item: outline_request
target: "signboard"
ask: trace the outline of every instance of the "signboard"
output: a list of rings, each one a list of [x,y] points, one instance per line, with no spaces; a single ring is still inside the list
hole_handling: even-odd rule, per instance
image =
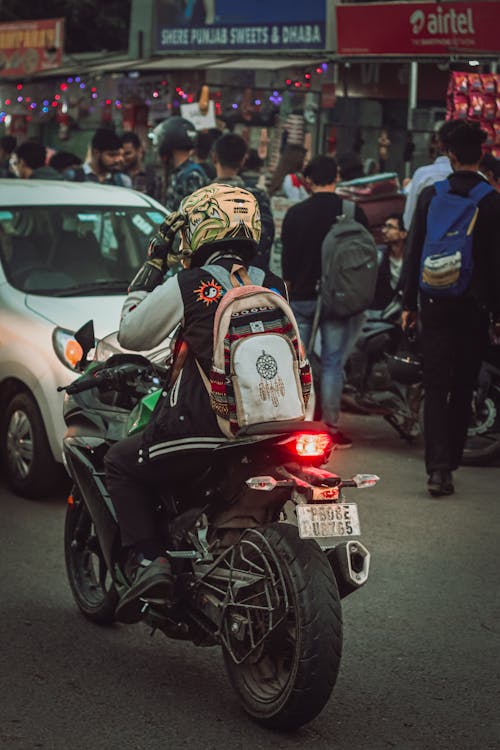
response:
[[[176,0],[156,0],[156,23],[155,52],[170,52],[178,50],[210,50],[218,52],[229,52],[237,50],[312,49],[325,49],[325,30],[326,0],[311,0],[306,4],[291,3],[287,0],[254,0],[250,3],[239,3],[233,0]]]
[[[453,53],[498,53],[500,49],[500,39],[498,33],[498,2],[477,2],[466,3],[389,3],[340,5],[336,6],[338,43],[338,54],[351,56],[382,55],[441,55],[448,56]]]
[[[29,21],[22,21],[0,24],[0,77],[13,77],[27,75],[56,68],[61,65],[64,35],[64,18]]]
[[[200,111],[199,102],[185,104],[181,104],[181,115],[192,123],[197,131],[204,130],[216,127],[215,109],[215,105],[213,101],[208,101],[208,111],[204,114]]]

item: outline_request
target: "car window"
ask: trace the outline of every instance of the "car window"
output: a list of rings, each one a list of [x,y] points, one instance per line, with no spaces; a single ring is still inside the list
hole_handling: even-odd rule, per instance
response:
[[[131,279],[145,259],[148,242],[164,218],[160,212],[149,209],[99,207],[95,208],[59,206],[2,208],[0,212],[0,258],[8,281],[19,290],[33,294],[69,295],[74,294],[124,293]]]

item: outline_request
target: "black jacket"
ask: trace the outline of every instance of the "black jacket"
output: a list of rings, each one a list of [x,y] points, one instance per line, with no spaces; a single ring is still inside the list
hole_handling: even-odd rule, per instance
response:
[[[500,193],[493,191],[482,198],[478,205],[479,210],[473,237],[473,275],[471,285],[462,296],[475,298],[479,306],[491,312],[496,320],[500,320]],[[430,203],[435,194],[435,186],[428,186],[419,196],[410,234],[407,244],[407,255],[404,266],[403,275],[405,281],[403,303],[405,309],[416,311],[418,306],[420,265],[427,224],[427,215]],[[466,196],[474,186],[484,179],[479,173],[470,171],[457,171],[449,177],[453,191]]]
[[[120,344],[125,348],[138,351],[148,351],[159,345],[180,323],[182,327],[182,338],[188,345],[190,352],[182,370],[173,387],[165,390],[156,412],[144,435],[144,448],[151,458],[158,458],[180,448],[184,450],[198,450],[206,443],[223,442],[225,438],[219,428],[209,400],[208,394],[197,367],[195,358],[208,376],[213,353],[213,328],[216,311],[225,291],[217,280],[207,271],[201,267],[180,271],[177,275],[169,278],[152,292],[136,291],[129,294],[123,306],[119,334]],[[286,292],[283,281],[268,271],[264,277],[262,285],[286,296]],[[241,260],[236,257],[225,257],[209,261],[230,271],[233,264],[241,264]]]
[[[317,296],[316,285],[321,276],[321,246],[324,238],[338,215],[342,213],[342,200],[335,193],[325,192],[317,192],[305,200],[291,207],[284,217],[281,234],[283,248],[282,257],[283,278],[291,283],[290,296],[291,300],[315,300]],[[355,206],[355,219],[368,228],[368,221],[361,207]]]

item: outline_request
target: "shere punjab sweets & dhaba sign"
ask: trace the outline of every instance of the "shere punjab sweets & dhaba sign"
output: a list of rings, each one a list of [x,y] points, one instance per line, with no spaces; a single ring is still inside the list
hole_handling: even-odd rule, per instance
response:
[[[500,51],[500,36],[498,30],[499,4],[495,2],[474,2],[466,3],[404,3],[340,5],[336,7],[337,19],[338,53],[345,55],[447,55],[454,53],[495,52]]]

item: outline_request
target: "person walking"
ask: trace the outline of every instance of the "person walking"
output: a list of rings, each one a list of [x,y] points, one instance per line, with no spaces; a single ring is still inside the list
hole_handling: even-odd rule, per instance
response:
[[[271,178],[269,189],[270,196],[278,195],[282,195],[291,200],[301,201],[307,198],[309,193],[303,173],[304,163],[306,158],[307,152],[306,148],[298,144],[288,144],[285,147]]]
[[[321,277],[321,246],[326,234],[342,211],[342,200],[335,193],[338,171],[338,166],[334,157],[319,155],[312,159],[307,170],[312,195],[305,200],[292,206],[285,215],[282,228],[283,253],[282,257],[283,275],[288,287],[292,309],[296,317],[302,340],[307,348],[310,342],[317,302],[318,282]],[[352,446],[352,440],[339,430],[340,404],[344,381],[344,366],[358,336],[364,319],[364,312],[346,318],[320,321],[321,348],[321,396],[322,418],[329,426],[339,449]],[[368,229],[368,221],[360,206],[355,206],[354,218]]]
[[[406,201],[403,216],[404,225],[409,232],[412,220],[418,198],[423,189],[432,184],[449,176],[452,171],[451,163],[447,153],[448,151],[448,136],[457,125],[457,121],[448,121],[443,124],[438,131],[437,136],[437,145],[439,154],[433,163],[421,167],[416,170],[411,180],[405,188],[406,194]]]
[[[141,192],[145,193],[158,200],[161,198],[161,181],[156,174],[154,166],[144,164],[144,148],[138,135],[132,131],[125,131],[121,137],[121,142],[124,165],[124,171],[129,177],[132,184],[132,188]]]
[[[267,269],[269,264],[269,257],[275,234],[274,222],[268,195],[262,190],[257,187],[248,187],[239,172],[245,161],[247,153],[247,142],[237,134],[227,133],[218,138],[213,147],[213,155],[216,172],[216,177],[212,182],[221,183],[248,190],[256,199],[259,207],[261,222],[261,235],[256,254],[252,260],[253,264],[263,269]]]
[[[25,141],[15,149],[11,164],[14,170],[19,177],[23,179],[33,179],[56,180],[62,179],[60,174],[50,166],[46,166],[47,151],[46,147],[41,143],[33,141]]]
[[[167,120],[159,124],[153,133],[153,139],[165,168],[166,178],[163,202],[167,209],[175,212],[184,198],[209,183],[209,179],[201,165],[196,162],[192,157],[196,145],[197,133],[193,124],[188,120],[179,116],[172,116]]]
[[[447,180],[425,188],[418,200],[404,270],[405,285],[403,299],[402,329],[416,325],[418,311],[421,324],[421,339],[423,356],[425,464],[428,476],[428,492],[435,497],[452,494],[454,490],[453,473],[460,465],[470,417],[472,397],[488,337],[490,318],[496,333],[500,335],[500,197],[479,171],[482,144],[487,136],[476,123],[460,122],[448,135],[447,147],[453,173]],[[462,234],[472,238],[470,264],[466,253],[467,241],[461,239],[463,251],[451,249],[452,266],[445,265],[445,256],[436,252],[428,257],[426,237],[433,239],[439,224],[444,238],[439,247],[443,249],[457,235],[456,220],[453,231],[446,229],[446,213],[459,197],[463,198],[463,207],[470,204],[470,218]]]
[[[103,184],[110,184],[131,188],[132,184],[130,177],[123,172],[124,163],[121,140],[113,130],[106,128],[98,128],[92,137],[89,156],[80,169],[75,169],[74,181],[80,182],[87,181]]]

